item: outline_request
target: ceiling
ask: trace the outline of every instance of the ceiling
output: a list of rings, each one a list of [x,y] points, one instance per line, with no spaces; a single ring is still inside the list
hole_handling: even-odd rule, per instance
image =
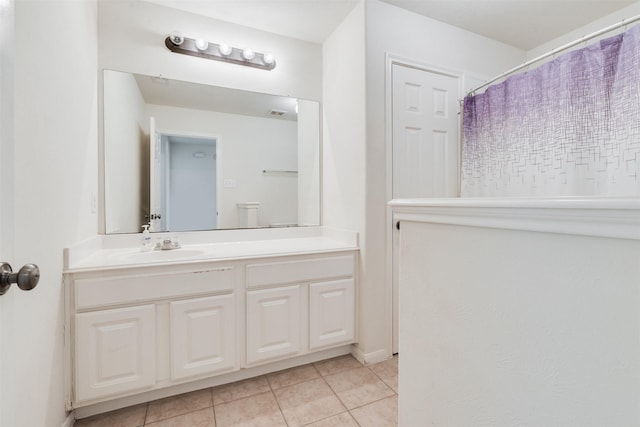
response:
[[[606,15],[632,4],[637,0],[381,0],[388,3],[511,45],[525,50],[529,50]],[[218,19],[252,27],[278,34],[317,43],[322,43],[359,1],[357,0],[146,0],[151,2]]]

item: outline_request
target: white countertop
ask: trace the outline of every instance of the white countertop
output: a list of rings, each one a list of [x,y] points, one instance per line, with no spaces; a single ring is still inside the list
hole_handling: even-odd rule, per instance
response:
[[[315,227],[298,231],[289,230],[280,239],[277,233],[256,233],[253,240],[245,232],[244,240],[204,242],[202,236],[196,239],[177,234],[183,246],[177,249],[142,252],[138,245],[126,245],[126,243],[139,241],[141,234],[135,234],[130,238],[119,236],[97,236],[65,250],[65,260],[64,271],[68,273],[100,270],[175,264],[198,263],[210,261],[308,254],[358,249],[357,233],[320,227]],[[118,240],[123,246],[113,247],[114,240]]]

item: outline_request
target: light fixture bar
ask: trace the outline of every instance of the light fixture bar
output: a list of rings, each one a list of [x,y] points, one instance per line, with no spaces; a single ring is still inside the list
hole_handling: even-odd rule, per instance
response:
[[[196,46],[196,39],[181,37],[182,41],[179,45],[172,41],[171,35],[165,39],[165,46],[173,52],[214,60],[220,61],[267,70],[275,69],[276,63],[271,54],[265,54],[232,47],[231,51],[228,55],[224,55],[221,51],[219,44],[209,43],[205,46],[201,40]]]

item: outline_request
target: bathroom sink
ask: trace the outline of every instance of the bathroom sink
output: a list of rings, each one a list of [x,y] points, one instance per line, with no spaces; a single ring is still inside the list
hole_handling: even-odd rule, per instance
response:
[[[191,249],[174,249],[170,250],[160,251],[156,250],[148,252],[138,252],[122,254],[118,254],[117,258],[133,262],[145,262],[164,261],[181,259],[191,257],[197,257],[205,254],[205,250]]]

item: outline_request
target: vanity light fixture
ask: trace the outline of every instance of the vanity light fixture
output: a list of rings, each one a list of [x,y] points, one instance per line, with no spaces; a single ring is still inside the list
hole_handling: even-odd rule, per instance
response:
[[[247,60],[251,60],[255,58],[255,53],[252,49],[248,48],[242,50],[242,57]]]
[[[183,41],[184,43],[184,38],[181,33],[177,32],[174,32],[169,35],[169,38],[172,44],[177,46],[182,45]]]
[[[178,33],[173,33],[165,39],[165,46],[174,53],[179,53],[214,60],[226,62],[267,70],[272,70],[276,65],[274,56],[270,53],[259,53],[249,48],[242,49],[232,47],[225,43],[216,44],[208,42],[202,39],[194,39],[182,36]]]
[[[200,51],[206,51],[208,47],[208,42],[202,39],[196,39],[195,42],[195,47]]]
[[[273,54],[269,53],[264,53],[263,56],[263,62],[268,65],[273,64],[275,61]]]
[[[225,43],[221,43],[218,47],[219,51],[223,56],[227,56],[231,54],[232,52],[232,47],[229,45]]]

